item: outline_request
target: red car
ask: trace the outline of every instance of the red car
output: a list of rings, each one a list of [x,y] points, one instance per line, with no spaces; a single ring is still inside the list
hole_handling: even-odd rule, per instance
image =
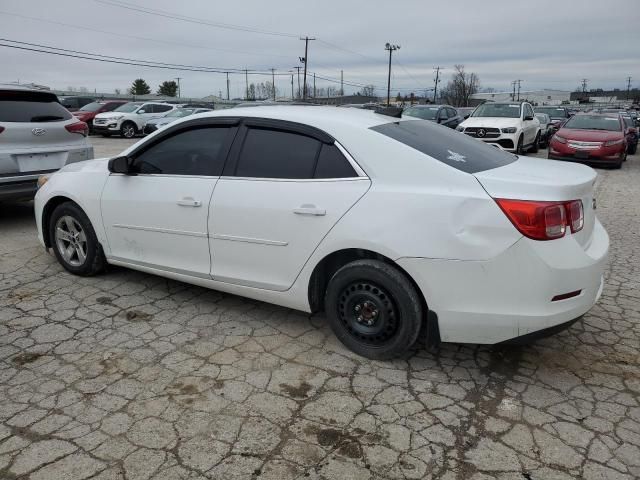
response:
[[[625,136],[625,126],[620,116],[615,114],[577,114],[569,119],[551,139],[548,152],[548,158],[551,159],[610,165],[619,169],[626,159],[627,145],[627,140]]]
[[[76,111],[71,113],[78,119],[85,122],[89,127],[91,133],[93,130],[93,120],[96,115],[100,113],[112,111],[122,105],[129,102],[125,100],[109,100],[107,101],[96,101],[88,104]]]

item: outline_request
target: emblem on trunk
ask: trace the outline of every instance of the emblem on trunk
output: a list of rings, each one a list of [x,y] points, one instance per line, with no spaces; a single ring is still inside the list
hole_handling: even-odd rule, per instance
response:
[[[32,129],[32,134],[36,136],[41,136],[46,134],[46,130],[42,128],[36,128]]]

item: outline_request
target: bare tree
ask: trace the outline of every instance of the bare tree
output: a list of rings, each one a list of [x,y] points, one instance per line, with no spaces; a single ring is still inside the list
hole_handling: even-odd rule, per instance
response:
[[[474,73],[469,73],[465,72],[464,65],[454,65],[454,73],[451,79],[441,93],[441,98],[447,103],[457,107],[468,106],[469,100],[472,95],[478,92],[480,85],[479,77]]]
[[[361,89],[359,93],[363,96],[371,97],[375,96],[375,86],[373,85],[366,85],[361,88]]]

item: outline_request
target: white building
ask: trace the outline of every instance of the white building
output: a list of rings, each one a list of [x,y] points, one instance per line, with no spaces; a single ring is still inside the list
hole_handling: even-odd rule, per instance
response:
[[[521,101],[527,101],[535,105],[559,105],[563,103],[569,103],[571,91],[547,89],[541,90],[520,90],[519,97]],[[513,97],[513,91],[502,92],[480,93],[472,95],[471,99],[498,102],[508,102],[516,100],[518,97],[517,90],[515,100]]]

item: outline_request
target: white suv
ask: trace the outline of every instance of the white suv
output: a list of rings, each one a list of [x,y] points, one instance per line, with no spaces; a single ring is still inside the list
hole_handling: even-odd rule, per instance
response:
[[[104,136],[109,136],[113,134],[118,134],[126,138],[133,138],[136,134],[141,133],[147,121],[164,116],[168,112],[177,108],[177,105],[155,102],[130,102],[119,107],[111,112],[107,112],[96,115],[93,122],[93,131]]]
[[[458,126],[457,130],[507,151],[522,154],[529,148],[533,153],[537,151],[541,138],[541,127],[539,122],[535,117],[532,106],[526,102],[513,102],[511,103],[485,103],[476,108],[471,116]]]

